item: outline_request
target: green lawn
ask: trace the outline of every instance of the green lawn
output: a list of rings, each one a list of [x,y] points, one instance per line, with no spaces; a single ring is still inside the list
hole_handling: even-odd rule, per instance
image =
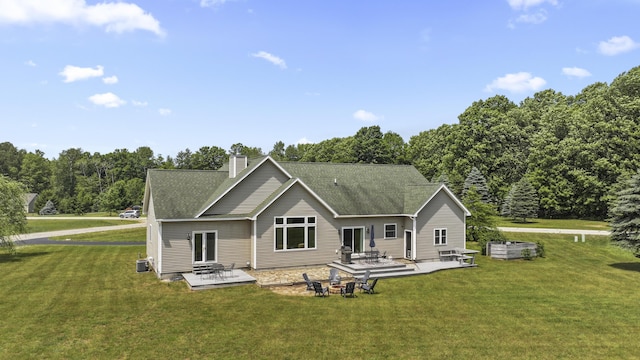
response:
[[[40,218],[36,219],[27,219],[27,233],[33,233],[49,231],[65,230],[74,229],[96,227],[130,224],[131,224],[140,220],[132,220],[116,218],[107,220],[105,219],[93,219],[89,218],[85,219],[70,219],[58,218],[54,219],[48,218]]]
[[[146,241],[146,227],[141,227],[139,228],[103,231],[72,235],[67,235],[49,238],[52,240],[88,241],[113,242],[131,242],[135,241],[144,242]]]
[[[500,217],[495,218],[498,227],[510,227],[533,228],[571,229],[592,230],[610,230],[609,223],[604,221],[585,220],[573,219],[528,219],[526,223],[518,222],[508,218]]]
[[[627,359],[638,358],[637,336],[640,331],[640,290],[640,260],[608,244],[607,238],[587,236],[587,243],[574,243],[572,236],[536,234],[516,234],[524,240],[543,241],[548,257],[531,261],[502,261],[479,257],[477,268],[445,271],[427,275],[380,280],[373,295],[361,294],[355,299],[283,296],[253,285],[195,292],[189,291],[183,282],[168,283],[159,281],[152,273],[135,273],[135,261],[144,246],[31,246],[19,248],[15,258],[0,254],[0,290],[3,294],[0,308],[3,318],[0,328],[0,358],[107,359],[170,358],[188,359],[213,358],[253,358],[298,359],[315,358],[432,359]]]

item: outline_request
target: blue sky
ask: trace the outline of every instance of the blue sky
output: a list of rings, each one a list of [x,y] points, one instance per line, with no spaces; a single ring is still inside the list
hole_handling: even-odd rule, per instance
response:
[[[217,146],[227,150],[237,142],[268,152],[278,140],[288,145],[354,135],[360,127],[379,125],[383,132],[394,131],[407,140],[423,131],[458,122],[456,117],[475,101],[502,93],[516,103],[538,91],[550,88],[571,96],[597,81],[610,83],[617,75],[640,64],[640,0],[414,0],[410,1],[190,0],[101,0],[0,0],[0,67],[2,82],[0,90],[0,139],[28,151],[42,150],[48,158],[56,158],[63,149],[76,148],[104,154],[123,148],[131,150],[147,145],[157,154],[174,156],[186,147],[194,151],[203,146]]]

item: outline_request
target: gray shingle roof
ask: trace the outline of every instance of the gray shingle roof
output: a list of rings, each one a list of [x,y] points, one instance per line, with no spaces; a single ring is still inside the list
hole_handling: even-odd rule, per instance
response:
[[[306,185],[325,201],[340,215],[370,215],[393,214],[406,214],[407,210],[416,210],[431,196],[438,186],[430,186],[429,182],[412,166],[398,165],[359,164],[313,163],[281,162],[281,166],[294,177],[300,178]],[[413,188],[414,201],[409,209],[405,207],[405,192],[418,185],[424,192],[419,195]]]
[[[156,169],[149,170],[147,178],[148,184],[151,190],[154,203],[155,216],[159,219],[168,219],[193,218],[197,210],[203,206],[203,201],[209,198],[213,192],[222,184],[229,179],[228,173],[220,171],[190,170],[161,170]]]
[[[289,173],[293,179],[297,178],[331,207],[339,215],[367,216],[375,215],[414,214],[434,193],[440,185],[429,183],[413,166],[397,165],[318,163],[278,162],[282,169]],[[192,218],[202,212],[254,167],[262,162],[254,160],[237,178],[230,179],[227,171],[171,170],[150,170],[148,176],[149,185],[153,196],[156,218],[161,219],[183,219]],[[293,180],[289,180],[253,211],[259,210],[285,188]]]

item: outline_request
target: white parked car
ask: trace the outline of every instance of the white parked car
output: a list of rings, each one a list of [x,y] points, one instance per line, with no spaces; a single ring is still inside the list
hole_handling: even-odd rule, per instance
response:
[[[119,217],[122,218],[139,218],[140,215],[138,210],[127,210],[124,212],[119,214]]]

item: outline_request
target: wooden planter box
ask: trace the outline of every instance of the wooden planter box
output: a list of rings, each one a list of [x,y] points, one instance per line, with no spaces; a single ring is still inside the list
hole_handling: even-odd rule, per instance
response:
[[[505,243],[501,242],[491,242],[487,244],[487,253],[491,258],[500,259],[504,259],[506,260],[523,258],[522,254],[522,250],[529,249],[531,253],[531,257],[533,258],[537,256],[536,252],[537,244],[530,242],[512,242],[514,241]]]

